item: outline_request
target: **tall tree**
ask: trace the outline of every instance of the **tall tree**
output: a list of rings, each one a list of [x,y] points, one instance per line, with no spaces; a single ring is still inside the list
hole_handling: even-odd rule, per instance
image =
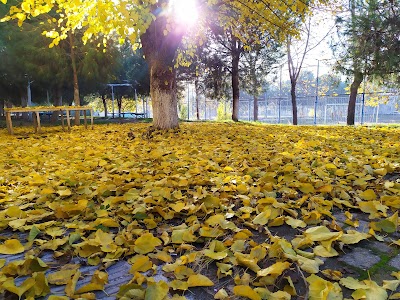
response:
[[[61,40],[57,45],[53,44],[51,49],[48,47],[50,40],[41,33],[52,28],[52,20],[50,15],[43,15],[22,23],[20,28],[13,21],[0,23],[0,88],[1,98],[12,101],[14,105],[26,105],[28,81],[32,82],[33,98],[36,103],[44,102],[45,98],[56,106],[62,105],[64,99],[68,100],[74,96],[74,85],[78,87],[78,78],[84,88],[80,90],[83,96],[101,90],[102,85],[116,79],[120,58],[120,50],[109,40],[107,46],[107,51],[102,51],[105,49],[95,46],[103,40],[96,39],[83,45],[81,33],[77,31],[72,44],[74,52],[75,72],[72,71],[71,54],[71,44],[69,39]],[[6,6],[0,5],[0,18],[8,13],[10,5],[17,1],[10,1]],[[54,113],[52,120],[56,120],[58,113]]]
[[[176,72],[174,66],[177,50],[187,26],[171,15],[175,11],[187,7],[187,3],[191,0],[181,1],[155,0],[140,1],[122,0],[117,3],[112,0],[107,0],[95,3],[83,0],[71,1],[58,0],[43,2],[39,1],[23,0],[20,5],[14,8],[4,20],[17,19],[21,23],[30,17],[56,9],[62,13],[66,21],[65,26],[55,27],[51,35],[53,39],[53,44],[58,44],[60,40],[68,37],[68,33],[82,27],[82,24],[86,25],[83,39],[88,40],[94,35],[102,35],[106,38],[116,33],[122,38],[129,37],[134,43],[139,36],[150,71],[150,86],[154,116],[153,123],[154,127],[160,129],[166,129],[178,127],[178,119],[176,93]],[[197,7],[203,11],[202,15],[216,14],[221,25],[225,28],[241,28],[249,25],[258,27],[260,31],[269,32],[279,38],[288,33],[294,33],[296,21],[307,13],[309,9],[308,2],[302,0],[280,1],[265,1],[259,0],[244,2],[240,0],[214,0],[210,1],[198,0]],[[241,30],[235,31],[235,37],[244,41],[248,38],[240,35]],[[226,13],[234,10],[234,14]]]
[[[296,90],[299,77],[302,72],[303,65],[306,57],[310,52],[323,42],[330,33],[333,28],[329,28],[320,36],[316,37],[313,29],[320,28],[319,23],[322,21],[313,16],[309,16],[307,20],[299,25],[301,29],[301,34],[300,39],[289,35],[286,39],[287,60],[290,82],[290,93],[292,105],[292,115],[293,125],[298,125],[297,104],[297,92]]]
[[[205,67],[204,63],[206,60],[206,54],[204,44],[195,48],[193,55],[192,53],[193,58],[189,59],[188,63],[179,67],[178,69],[178,73],[177,77],[179,81],[183,82],[188,81],[194,82],[195,88],[195,103],[196,119],[200,121],[200,97],[203,92],[204,95],[204,84],[203,80],[205,73]],[[186,59],[185,57],[181,59]]]
[[[253,96],[253,120],[258,121],[258,98],[262,92],[264,87],[267,82],[267,75],[270,74],[283,54],[280,49],[280,45],[273,40],[266,37],[263,43],[252,48],[252,50],[244,53],[244,58],[241,63],[241,71],[242,85],[246,92]]]
[[[49,27],[45,17],[30,20],[24,23],[19,27],[11,23],[0,23],[0,42],[1,46],[0,57],[1,62],[0,67],[0,90],[3,98],[10,100],[15,105],[27,106],[28,93],[27,86],[32,88],[35,102],[39,102],[46,97],[46,92],[49,96],[55,93],[56,87],[62,88],[69,78],[70,68],[68,62],[68,58],[60,45],[50,50],[48,46],[49,39],[43,36],[41,33]],[[0,17],[6,14],[5,6],[0,6]],[[29,85],[28,82],[34,83]]]
[[[345,15],[337,18],[337,22],[341,39],[334,47],[335,50],[342,48],[338,55],[337,68],[349,76],[353,78],[350,88],[347,121],[347,125],[354,125],[355,121],[355,110],[358,91],[361,84],[366,76],[373,76],[379,78],[384,78],[395,75],[400,78],[400,42],[398,34],[400,31],[400,0],[374,0],[368,1],[350,0],[350,6]]]

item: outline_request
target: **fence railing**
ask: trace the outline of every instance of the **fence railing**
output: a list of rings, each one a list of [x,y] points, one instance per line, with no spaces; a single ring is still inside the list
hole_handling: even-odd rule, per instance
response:
[[[326,95],[322,96],[297,96],[298,124],[303,125],[346,124],[348,107],[349,95]],[[355,120],[356,124],[387,123],[400,123],[400,93],[378,93],[376,94],[359,94],[357,98],[356,105]],[[197,106],[194,94],[188,100],[187,98],[181,103],[180,108],[184,109],[184,113],[180,113],[180,118],[188,120],[196,120],[198,107],[200,120],[217,120],[230,119],[232,112],[232,101],[218,101],[201,97]],[[290,97],[272,97],[268,95],[264,95],[258,98],[258,121],[273,124],[293,124],[292,111],[292,103]],[[246,121],[254,121],[254,99],[247,97],[242,97],[239,102],[239,120]],[[138,111],[145,113],[146,117],[152,118],[152,106],[150,98],[145,101],[140,102],[138,106]]]
[[[332,95],[330,96],[303,96],[297,97],[298,123],[303,125],[320,124],[346,124],[348,107],[349,95]],[[355,122],[359,124],[370,123],[400,123],[400,94],[384,94],[362,94],[358,95],[356,103]],[[273,124],[292,124],[292,103],[290,97],[264,97],[259,97],[258,104],[258,121]],[[229,113],[233,110],[231,101],[220,104],[216,101],[204,100],[200,104],[200,118],[204,120],[213,120],[217,119],[218,113],[218,107],[222,105],[223,109]],[[249,98],[241,98],[239,104],[239,119],[246,121],[254,121],[254,100]],[[190,119],[195,119],[195,114],[190,114]],[[194,104],[190,103],[194,108]]]

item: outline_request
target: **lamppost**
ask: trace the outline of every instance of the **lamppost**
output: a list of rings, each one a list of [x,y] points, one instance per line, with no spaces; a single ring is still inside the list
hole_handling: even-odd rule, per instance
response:
[[[190,83],[188,80],[187,85],[187,99],[188,115],[188,122],[190,119]]]
[[[316,84],[316,94],[314,106],[314,125],[318,124],[317,123],[317,107],[318,103],[319,85],[319,71],[320,61],[321,60],[317,59],[317,67]]]
[[[281,120],[281,105],[282,89],[282,75],[283,63],[280,67],[280,75],[279,90],[278,107],[278,124],[280,124]]]
[[[25,78],[27,78],[27,105],[28,107],[32,106],[32,99],[31,88],[31,84],[35,81],[30,81],[29,75],[27,74],[25,74]]]
[[[32,99],[31,88],[31,84],[35,81],[31,81],[28,74],[25,74],[25,78],[27,78],[27,107],[33,106],[32,105]],[[32,118],[32,113],[28,113],[28,119],[31,120]]]

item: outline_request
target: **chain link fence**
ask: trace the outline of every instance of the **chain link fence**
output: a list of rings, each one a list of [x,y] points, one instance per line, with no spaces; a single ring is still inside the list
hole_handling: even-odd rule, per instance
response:
[[[349,95],[333,95],[329,96],[301,96],[297,97],[298,123],[302,125],[322,124],[346,124]],[[358,95],[356,103],[355,122],[359,124],[386,123],[400,123],[400,94],[362,94]],[[265,96],[258,99],[258,121],[273,124],[293,124],[292,111],[292,103],[290,97],[268,97]],[[226,115],[230,115],[232,111],[232,101],[220,102],[200,99],[200,120],[218,120],[221,108],[225,111]],[[254,99],[242,97],[239,103],[239,119],[243,121],[254,121]],[[196,120],[196,114],[189,112],[189,120]],[[190,106],[195,110],[195,103],[189,101]]]
[[[346,124],[349,95],[330,95],[326,96],[297,96],[298,124],[303,125],[321,125]],[[359,94],[357,98],[356,105],[355,120],[356,124],[381,124],[400,123],[400,94],[386,93],[379,93],[375,94]],[[191,94],[189,98],[184,99],[179,106],[180,112],[180,118],[184,120],[197,120],[197,110],[199,114],[199,120],[226,120],[231,119],[232,109],[232,100],[220,101],[199,97],[199,102],[197,105],[195,94]],[[266,94],[258,98],[258,121],[273,124],[293,124],[292,111],[292,103],[290,97],[279,97],[267,96]],[[239,104],[239,120],[244,121],[254,121],[254,99],[250,97],[241,97]],[[151,100],[148,98],[138,103],[138,111],[146,114],[146,117],[152,117],[152,109]]]

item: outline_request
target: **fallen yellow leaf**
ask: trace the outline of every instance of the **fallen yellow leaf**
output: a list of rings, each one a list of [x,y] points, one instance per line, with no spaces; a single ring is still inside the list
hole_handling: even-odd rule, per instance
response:
[[[24,252],[25,250],[22,244],[21,244],[19,240],[15,239],[8,239],[10,240],[6,240],[3,244],[0,245],[0,254],[16,254]]]

